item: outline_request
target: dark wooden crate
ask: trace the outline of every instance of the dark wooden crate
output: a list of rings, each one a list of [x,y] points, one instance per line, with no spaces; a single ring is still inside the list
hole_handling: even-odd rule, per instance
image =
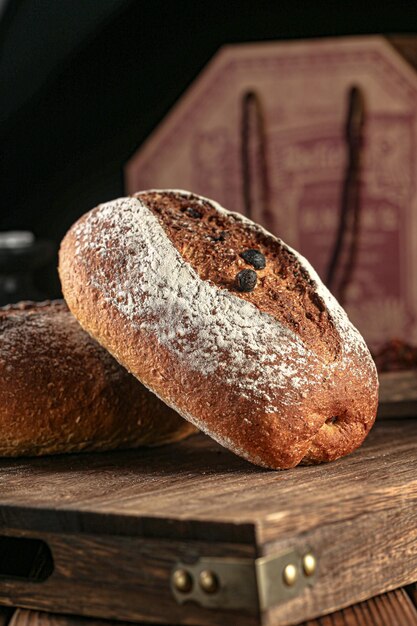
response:
[[[200,625],[244,624],[296,624],[417,580],[417,421],[411,420],[379,422],[363,447],[354,454],[329,465],[302,467],[280,473],[259,469],[238,458],[200,434],[184,442],[151,450],[0,461],[0,520],[2,536],[27,537],[45,540],[55,560],[52,575],[42,582],[4,578],[0,585],[0,604],[110,619]],[[284,597],[266,610],[209,608],[193,603],[178,604],[171,589],[171,574],[179,562],[191,565],[203,557],[253,564],[256,559],[292,552],[301,555],[311,549],[318,559],[318,572],[312,583],[292,596]],[[282,571],[276,570],[276,584],[280,584]]]

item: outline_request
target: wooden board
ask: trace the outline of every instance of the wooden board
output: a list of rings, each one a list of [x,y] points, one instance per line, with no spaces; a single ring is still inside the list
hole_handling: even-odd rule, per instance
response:
[[[386,372],[379,375],[380,386],[379,393],[379,397],[378,418],[390,418],[417,417],[417,370],[406,370],[408,371]]]
[[[216,541],[251,542],[255,534],[260,543],[301,534],[317,526],[341,521],[366,512],[393,509],[397,503],[415,502],[417,485],[416,462],[417,422],[405,420],[401,422],[381,422],[376,425],[364,445],[352,455],[333,463],[278,472],[258,468],[237,457],[203,435],[197,435],[181,443],[155,449],[109,453],[59,456],[34,459],[0,460],[0,522],[4,526],[54,531],[115,533],[147,537],[188,538]]]
[[[374,429],[365,445],[351,456],[328,465],[296,468],[285,472],[266,471],[248,464],[200,434],[182,443],[153,450],[0,461],[0,523],[4,534],[43,538],[50,547],[56,564],[52,576],[42,583],[3,581],[0,587],[0,603],[128,621],[155,620],[185,624],[220,625],[234,620],[240,624],[294,624],[335,610],[417,580],[417,424],[413,419],[398,422],[382,421]],[[178,605],[170,589],[170,575],[177,561],[190,563],[203,556],[237,559],[248,559],[310,548],[318,558],[318,573],[313,586],[261,613],[208,609],[194,604]]]
[[[326,616],[306,622],[299,626],[417,626],[417,611],[404,590],[399,589],[347,608]],[[66,616],[38,611],[17,609],[8,623],[8,626],[113,626],[117,624],[123,626],[122,622],[87,619],[77,616]],[[2,621],[2,626],[6,626],[6,622]]]

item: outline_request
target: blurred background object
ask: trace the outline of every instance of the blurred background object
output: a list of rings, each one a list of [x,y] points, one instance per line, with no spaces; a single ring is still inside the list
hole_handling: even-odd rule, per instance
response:
[[[55,251],[53,243],[47,240],[36,240],[32,232],[26,231],[2,231],[0,235],[0,306],[24,300],[40,301],[47,298],[47,294],[36,288],[34,275],[37,270],[47,264],[52,258]]]
[[[99,202],[124,194],[123,166],[219,48],[225,43],[303,38],[370,33],[405,33],[417,22],[416,2],[381,2],[377,8],[363,3],[357,6],[340,2],[254,2],[249,1],[197,3],[191,1],[69,0],[2,0],[0,17],[0,47],[1,123],[0,127],[1,183],[0,231],[28,230],[40,239],[53,240],[57,246],[70,223]],[[41,293],[53,297],[60,295],[55,256],[45,267],[36,269],[33,279]]]

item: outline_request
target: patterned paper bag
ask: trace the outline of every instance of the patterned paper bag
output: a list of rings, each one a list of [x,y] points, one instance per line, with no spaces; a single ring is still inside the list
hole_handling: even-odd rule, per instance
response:
[[[351,318],[374,349],[393,336],[417,343],[417,188],[417,124],[417,76],[414,70],[383,37],[354,38],[227,46],[219,52],[169,114],[126,166],[126,184],[128,193],[147,188],[184,188],[214,198],[231,210],[248,213],[307,257],[325,280],[334,248],[347,169],[348,149],[345,129],[351,88],[356,87],[362,94],[365,112],[362,135],[361,166],[353,183],[360,211],[360,224],[356,248],[356,262],[345,293],[345,305]]]

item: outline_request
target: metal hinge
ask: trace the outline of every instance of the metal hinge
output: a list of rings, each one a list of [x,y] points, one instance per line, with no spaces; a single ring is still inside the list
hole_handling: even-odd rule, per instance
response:
[[[180,562],[176,564],[171,577],[171,589],[178,603],[193,601],[208,608],[264,610],[298,595],[305,587],[313,585],[317,572],[317,559],[311,550],[307,549],[303,552],[292,551],[256,559],[242,559],[202,557],[192,565]]]

